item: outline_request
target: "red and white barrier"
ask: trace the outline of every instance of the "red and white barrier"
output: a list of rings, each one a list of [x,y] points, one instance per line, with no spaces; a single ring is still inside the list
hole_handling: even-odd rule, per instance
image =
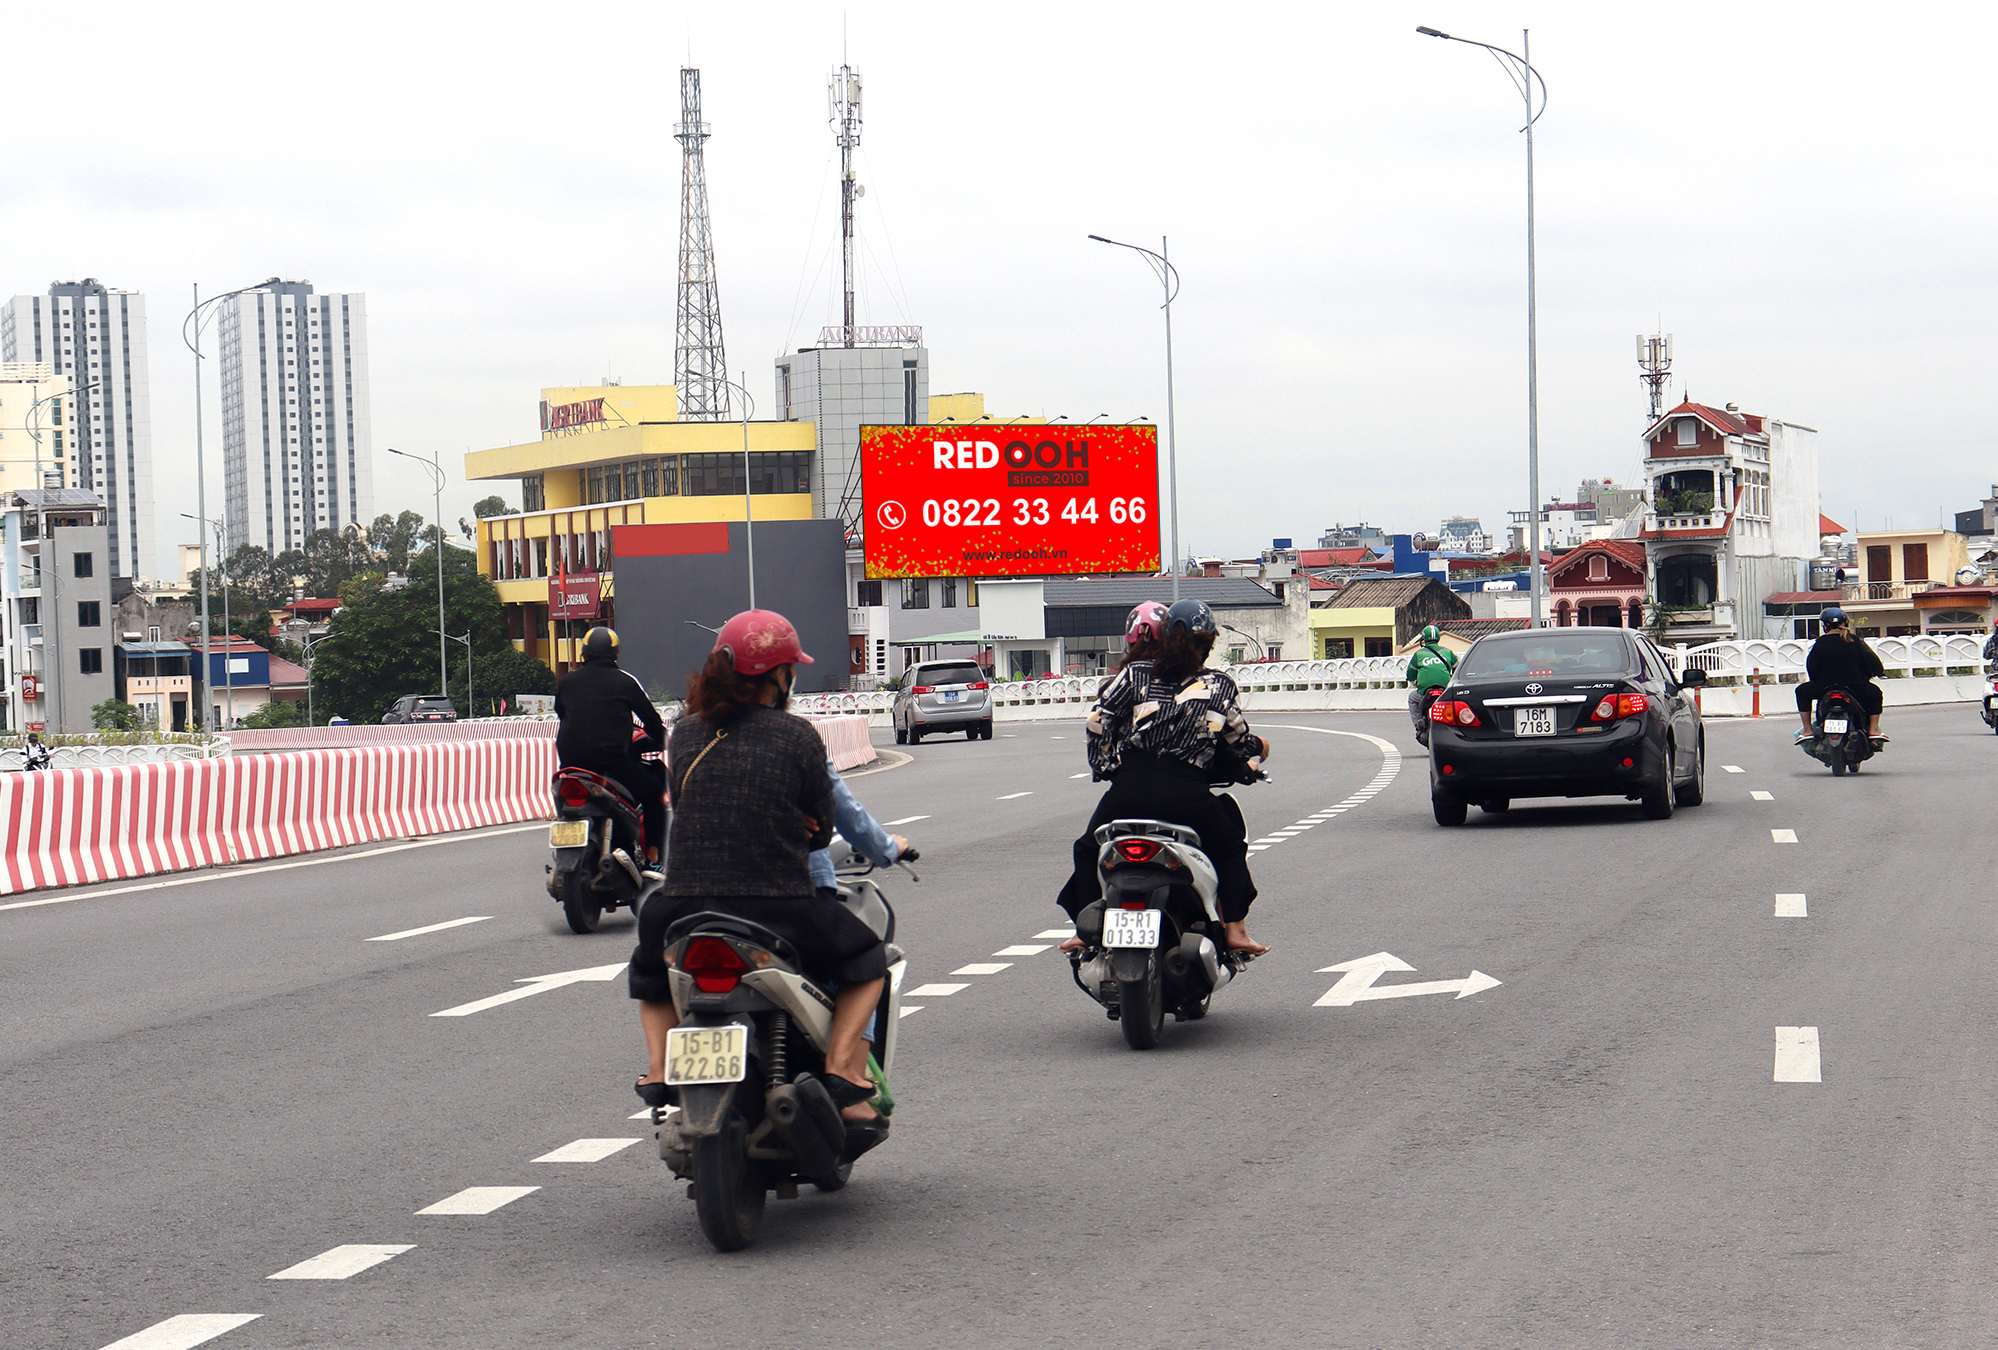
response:
[[[552,740],[560,724],[552,720],[490,721],[243,730],[226,733],[235,753],[266,752],[494,740]],[[864,715],[807,715],[826,742],[835,767],[843,771],[872,761],[875,757]]]
[[[877,756],[870,737],[868,717],[861,715],[842,715],[838,716],[811,716],[806,719],[812,722],[827,746],[828,755],[836,769],[842,772],[873,761]]]

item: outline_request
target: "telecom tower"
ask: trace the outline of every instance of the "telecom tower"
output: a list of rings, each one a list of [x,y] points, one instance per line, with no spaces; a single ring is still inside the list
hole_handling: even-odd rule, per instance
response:
[[[1655,422],[1662,414],[1664,406],[1665,386],[1670,376],[1673,338],[1670,334],[1647,336],[1640,335],[1636,338],[1637,360],[1643,373],[1640,377],[1648,389],[1651,419]]]
[[[716,278],[704,161],[704,145],[710,134],[709,125],[701,120],[700,70],[682,67],[680,74],[682,117],[675,134],[683,149],[675,367],[679,414],[681,420],[727,420],[730,415],[730,397]]]
[[[850,348],[856,345],[854,247],[854,203],[865,191],[857,182],[852,157],[860,142],[862,119],[862,86],[860,74],[844,64],[831,77],[829,85],[829,121],[834,129],[841,154],[843,293],[843,345]]]

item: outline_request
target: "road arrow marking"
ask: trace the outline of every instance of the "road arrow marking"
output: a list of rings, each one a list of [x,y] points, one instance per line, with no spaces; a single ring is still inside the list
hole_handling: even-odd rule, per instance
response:
[[[433,1013],[432,1017],[451,1017],[464,1016],[579,982],[608,982],[624,971],[628,962],[525,978],[518,982],[523,986],[500,994]]]
[[[1474,969],[1467,978],[1376,987],[1375,982],[1385,973],[1415,970],[1413,966],[1388,953],[1382,952],[1320,969],[1319,973],[1341,973],[1341,980],[1312,1006],[1345,1007],[1360,1001],[1452,992],[1459,999],[1499,986],[1503,982]]]

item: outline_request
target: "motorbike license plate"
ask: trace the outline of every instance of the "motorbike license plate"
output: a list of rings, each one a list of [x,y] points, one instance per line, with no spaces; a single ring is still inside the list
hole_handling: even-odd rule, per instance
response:
[[[550,847],[556,849],[585,847],[589,840],[589,822],[584,820],[556,821],[550,826]]]
[[[737,1023],[721,1027],[675,1028],[668,1032],[666,1082],[677,1085],[721,1084],[742,1081],[746,1073],[747,1027]]]
[[[1555,734],[1554,710],[1549,706],[1528,706],[1515,709],[1515,723],[1514,728],[1516,736],[1550,736]]]
[[[1111,948],[1153,948],[1158,944],[1161,928],[1161,911],[1153,909],[1131,910],[1118,908],[1106,910],[1103,934],[1104,946]]]
[[[1845,734],[1849,728],[1848,720],[1842,719],[1827,719],[1823,726],[1827,733],[1841,735]]]
[[[944,692],[943,696],[943,701],[947,703],[954,703],[959,701],[961,696],[960,691],[953,690]]]

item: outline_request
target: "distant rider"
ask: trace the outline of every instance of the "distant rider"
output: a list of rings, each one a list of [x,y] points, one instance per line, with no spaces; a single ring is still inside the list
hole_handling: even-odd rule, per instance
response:
[[[1794,738],[1799,745],[1815,738],[1811,712],[1815,700],[1836,687],[1848,690],[1860,700],[1869,715],[1868,737],[1877,749],[1890,741],[1879,729],[1884,699],[1883,690],[1874,681],[1884,676],[1884,667],[1872,646],[1852,633],[1849,615],[1839,606],[1829,606],[1821,614],[1823,633],[1814,643],[1806,659],[1807,680],[1796,687],[1795,698],[1803,729]]]
[[[1403,678],[1415,686],[1409,695],[1408,708],[1412,723],[1419,739],[1426,739],[1426,724],[1427,712],[1425,694],[1446,688],[1453,676],[1457,663],[1457,655],[1442,645],[1440,629],[1435,625],[1429,625],[1423,630],[1418,648],[1412,653]]]
[[[666,813],[659,774],[639,758],[644,745],[634,739],[634,719],[642,727],[654,750],[663,748],[667,739],[663,720],[637,679],[617,665],[618,639],[613,629],[599,624],[590,629],[583,640],[583,662],[560,679],[553,704],[560,721],[556,742],[560,765],[594,772],[620,785],[641,807],[645,837],[644,862],[653,868],[660,861],[666,828]]]
[[[1072,918],[1101,897],[1095,830],[1113,819],[1156,818],[1195,830],[1218,875],[1217,901],[1227,949],[1258,956],[1270,950],[1249,937],[1244,920],[1257,892],[1247,865],[1246,824],[1234,798],[1210,792],[1218,755],[1238,759],[1255,773],[1269,754],[1268,742],[1252,733],[1239,708],[1235,683],[1227,674],[1204,668],[1219,629],[1210,608],[1198,600],[1182,599],[1167,610],[1166,634],[1155,659],[1130,661],[1103,687],[1086,723],[1089,759],[1096,778],[1112,781],[1073,849],[1074,871],[1056,901]],[[1080,949],[1080,938],[1065,941],[1064,950]]]
[[[41,743],[37,733],[28,733],[23,752],[23,768],[32,771],[46,770],[50,767],[51,755],[47,747]]]

